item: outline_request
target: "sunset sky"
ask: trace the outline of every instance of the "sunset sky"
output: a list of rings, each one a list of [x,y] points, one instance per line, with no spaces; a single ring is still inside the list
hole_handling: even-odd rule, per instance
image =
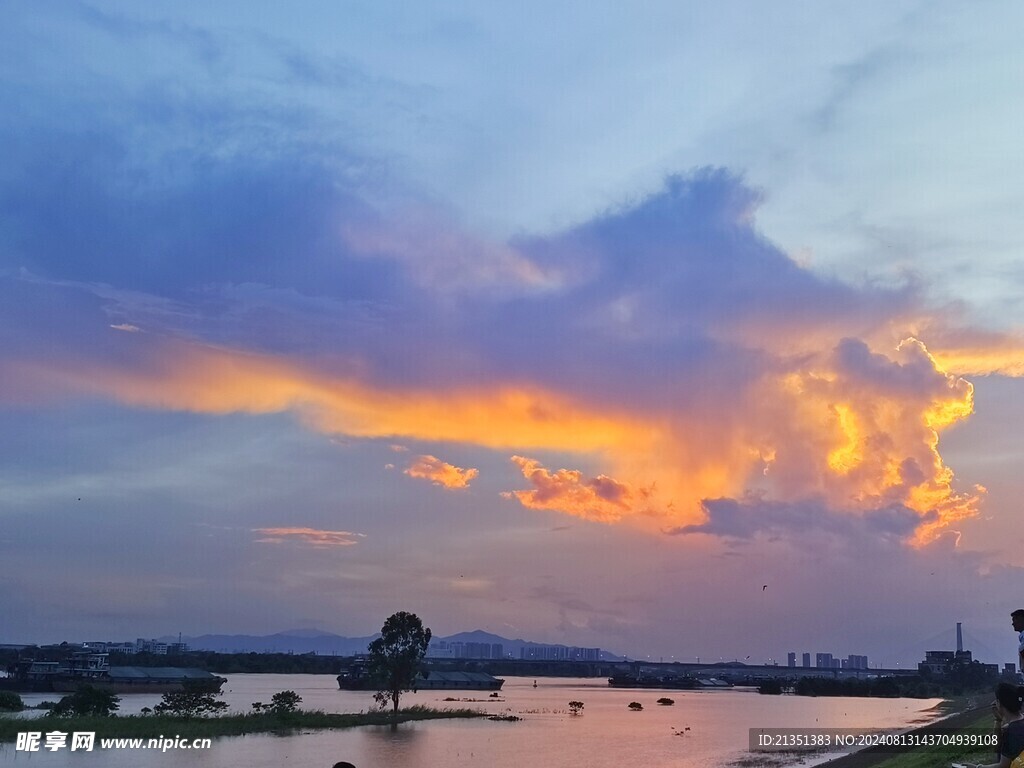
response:
[[[1024,260],[1024,68],[1021,2],[713,3],[133,2],[3,3],[0,23],[0,642],[56,642],[215,632],[262,634],[307,627],[367,636],[394,610],[416,611],[437,634],[480,628],[510,637],[606,648],[636,657],[784,659],[787,651],[867,654],[873,664],[914,663],[923,647],[962,620],[983,661],[1015,660],[1008,612],[1024,605]]]

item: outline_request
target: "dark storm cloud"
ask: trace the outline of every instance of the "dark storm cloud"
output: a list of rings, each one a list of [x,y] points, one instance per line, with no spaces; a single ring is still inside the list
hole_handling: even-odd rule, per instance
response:
[[[704,523],[677,527],[665,531],[671,535],[706,534],[736,540],[752,540],[759,537],[796,539],[826,533],[850,541],[859,541],[885,539],[897,542],[909,537],[923,521],[934,521],[936,514],[928,514],[923,517],[913,510],[900,506],[885,507],[857,515],[838,512],[822,499],[807,499],[791,502],[771,501],[754,497],[739,499],[710,499],[704,501],[703,507],[708,519]]]

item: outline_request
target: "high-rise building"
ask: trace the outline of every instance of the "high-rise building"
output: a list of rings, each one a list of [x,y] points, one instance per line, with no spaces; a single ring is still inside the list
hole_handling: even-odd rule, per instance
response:
[[[802,666],[808,669],[811,665],[811,654],[808,652],[804,652],[802,655]]]
[[[833,657],[831,653],[816,653],[816,668],[833,668]]]
[[[796,667],[796,652],[789,652],[787,655],[787,667]]]

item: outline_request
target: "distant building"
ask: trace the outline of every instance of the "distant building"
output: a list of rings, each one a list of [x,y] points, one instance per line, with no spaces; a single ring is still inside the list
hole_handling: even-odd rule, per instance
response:
[[[815,666],[818,668],[833,668],[833,657],[831,653],[816,653],[816,662]]]
[[[999,664],[982,664],[974,660],[971,651],[963,649],[962,625],[957,622],[956,635],[957,648],[954,652],[950,650],[934,651],[926,651],[925,659],[918,664],[918,672],[939,676],[949,675],[956,666],[962,668],[968,666],[974,667],[980,672],[994,676],[999,674]]]
[[[927,651],[924,661],[918,663],[918,670],[921,672],[926,672],[936,675],[946,675],[954,663],[956,655],[954,651]]]
[[[851,669],[864,670],[868,669],[868,657],[864,655],[856,655],[850,654],[846,661],[846,668]]]
[[[156,655],[166,655],[168,652],[168,644],[154,639],[149,640],[142,638],[138,638],[135,644],[135,653],[150,653]]]
[[[787,655],[787,667],[796,667],[796,652],[789,652]]]
[[[504,649],[502,644],[498,643],[494,644],[488,643],[452,641],[438,641],[429,643],[427,657],[432,658],[498,659],[504,658]]]
[[[802,666],[808,669],[811,665],[811,654],[808,652],[804,652],[802,655]]]
[[[527,645],[520,648],[520,658],[524,660],[559,661],[600,661],[600,648],[589,648],[558,646]]]

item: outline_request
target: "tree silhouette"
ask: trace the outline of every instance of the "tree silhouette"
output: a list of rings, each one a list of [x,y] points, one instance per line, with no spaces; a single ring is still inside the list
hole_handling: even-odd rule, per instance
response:
[[[369,643],[369,669],[371,676],[377,680],[378,690],[374,698],[382,710],[390,703],[392,707],[393,717],[397,719],[401,693],[412,690],[431,638],[431,629],[423,627],[422,621],[414,614],[402,611],[391,615],[382,626],[381,637]]]

